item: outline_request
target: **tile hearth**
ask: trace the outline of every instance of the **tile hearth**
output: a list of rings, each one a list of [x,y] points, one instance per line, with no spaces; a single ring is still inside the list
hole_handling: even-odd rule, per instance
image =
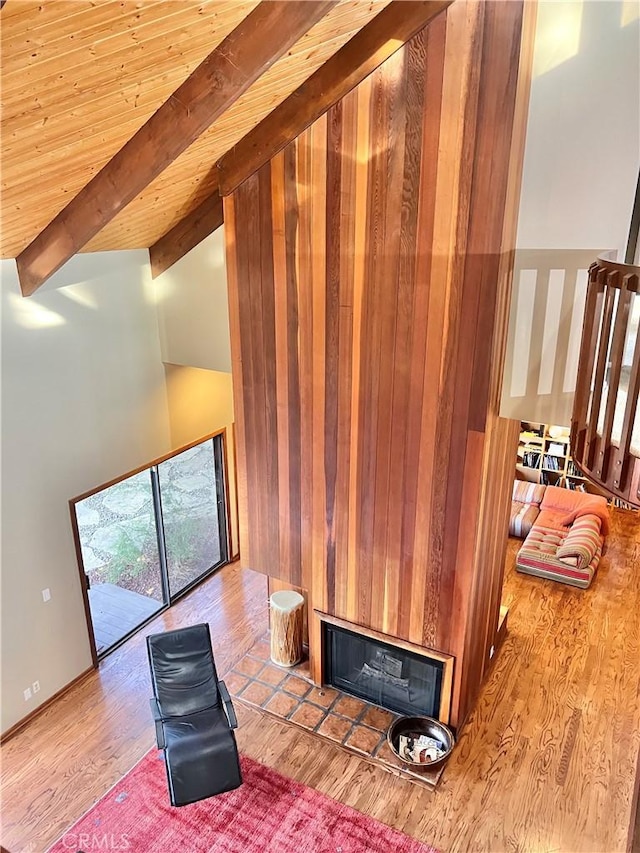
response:
[[[307,661],[289,669],[280,667],[271,662],[268,634],[255,644],[226,676],[224,680],[233,698],[321,737],[381,767],[387,771],[415,783],[433,789],[438,782],[444,769],[419,772],[406,769],[390,750],[386,740],[387,728],[396,717],[389,712],[330,687],[319,688],[312,682]]]

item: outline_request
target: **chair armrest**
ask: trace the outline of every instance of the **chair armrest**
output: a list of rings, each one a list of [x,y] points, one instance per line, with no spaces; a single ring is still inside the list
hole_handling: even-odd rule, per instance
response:
[[[155,723],[156,739],[158,749],[164,749],[166,745],[164,735],[162,721],[162,717],[157,699],[155,697],[150,699],[150,704],[153,718]]]
[[[238,727],[238,722],[231,700],[229,693],[224,682],[219,680],[218,685],[219,692],[230,727],[234,729]]]

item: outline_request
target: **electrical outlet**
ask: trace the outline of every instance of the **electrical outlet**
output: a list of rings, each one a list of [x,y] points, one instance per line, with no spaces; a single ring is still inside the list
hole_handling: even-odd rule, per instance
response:
[[[37,680],[33,682],[32,686],[33,694],[35,694],[40,691],[40,685],[38,680]]]
[[[51,593],[49,588],[47,588],[42,590],[42,597],[44,602],[48,602],[51,598]]]
[[[23,691],[24,699],[26,701],[30,700],[32,696],[32,692],[30,686]]]

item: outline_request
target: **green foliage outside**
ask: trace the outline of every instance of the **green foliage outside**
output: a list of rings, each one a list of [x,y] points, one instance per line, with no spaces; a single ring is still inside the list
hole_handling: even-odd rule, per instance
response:
[[[139,577],[154,561],[155,531],[149,530],[149,525],[143,521],[137,523],[131,523],[127,529],[122,529],[114,546],[112,555],[107,565],[107,582],[122,586],[126,578],[134,579]]]
[[[204,567],[199,565],[202,559],[206,560],[206,554],[217,534],[212,519],[182,514],[178,517],[171,515],[171,523],[165,523],[167,552],[172,578],[172,586],[179,586],[181,582],[187,582]],[[145,573],[148,569],[157,567],[157,548],[155,530],[150,528],[148,523],[142,520],[137,523],[131,523],[125,528],[121,530],[113,548],[111,557],[106,567],[106,581],[126,588],[128,580],[135,580]]]

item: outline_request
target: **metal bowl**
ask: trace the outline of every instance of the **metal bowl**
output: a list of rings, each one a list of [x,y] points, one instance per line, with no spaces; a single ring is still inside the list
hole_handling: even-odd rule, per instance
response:
[[[425,771],[439,768],[447,761],[455,745],[455,739],[453,734],[447,726],[432,717],[401,717],[391,724],[387,733],[387,741],[394,755],[404,764],[412,769]],[[427,735],[439,742],[445,751],[443,755],[435,761],[427,762],[409,761],[400,754],[398,748],[399,738],[401,734],[422,735]]]

